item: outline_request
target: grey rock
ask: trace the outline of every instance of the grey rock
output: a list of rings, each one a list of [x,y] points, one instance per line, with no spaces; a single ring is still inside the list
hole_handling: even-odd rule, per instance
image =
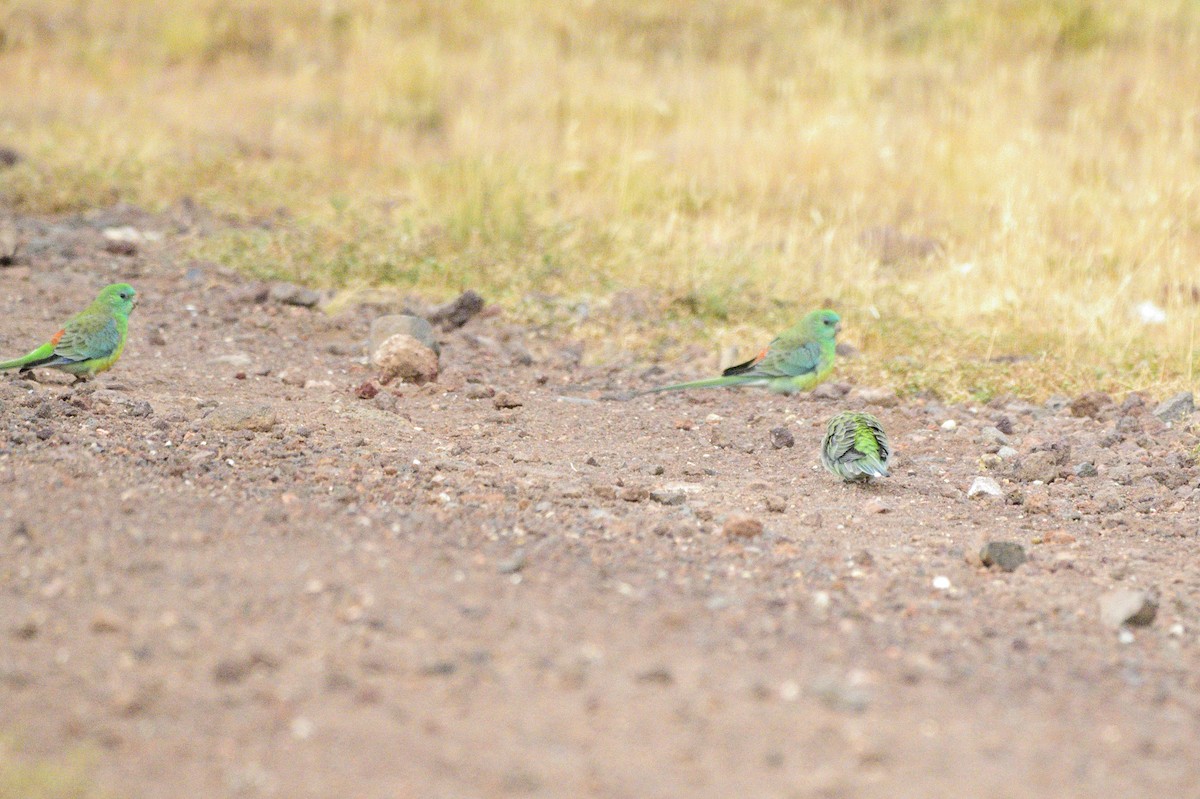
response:
[[[1021,457],[1014,466],[1013,475],[1016,479],[1026,482],[1031,482],[1039,480],[1046,484],[1052,482],[1058,477],[1062,462],[1062,453],[1049,450],[1040,450]]]
[[[1130,589],[1118,589],[1106,593],[1099,598],[1101,620],[1106,626],[1116,629],[1125,625],[1134,626],[1145,626],[1151,624],[1156,616],[1158,606],[1157,599],[1147,591]]]
[[[236,431],[241,430],[268,432],[273,429],[278,420],[275,410],[268,404],[250,405],[231,404],[220,406],[212,410],[204,419],[204,423],[212,429]]]
[[[988,541],[981,549],[979,555],[980,559],[985,566],[995,566],[1006,572],[1011,572],[1028,560],[1024,547],[1015,541]]]
[[[268,296],[272,301],[283,304],[309,308],[316,306],[320,300],[320,295],[315,291],[289,283],[276,283],[270,287]]]
[[[859,393],[860,398],[867,404],[882,407],[894,407],[898,404],[899,400],[895,392],[889,389],[871,388],[861,389]]]
[[[1046,400],[1043,406],[1046,410],[1052,413],[1057,413],[1070,405],[1070,400],[1064,396],[1055,395]]]
[[[653,501],[668,506],[682,505],[686,498],[686,493],[680,490],[661,488],[650,490],[649,498]]]
[[[1192,414],[1195,409],[1193,392],[1183,391],[1163,401],[1153,410],[1153,414],[1165,423],[1172,423]]]
[[[511,557],[501,561],[497,564],[497,571],[501,574],[511,574],[519,572],[525,566],[527,559],[526,551],[522,548],[516,550]]]
[[[1010,460],[1018,456],[1018,451],[1014,448],[1010,446],[1001,446],[995,454],[1003,460]]]
[[[981,436],[984,442],[990,444],[1005,445],[1009,443],[1008,437],[996,427],[992,426],[986,426],[981,431]]]
[[[1098,472],[1096,466],[1090,462],[1082,462],[1073,469],[1075,476],[1084,478],[1097,476]]]
[[[440,356],[440,345],[429,322],[417,316],[402,314],[393,314],[378,317],[371,322],[368,347],[373,360],[374,354],[385,341],[393,335],[404,334],[411,336]]]
[[[492,386],[477,383],[467,385],[465,391],[465,396],[469,399],[489,399],[495,396],[496,392]]]
[[[849,392],[850,388],[849,384],[838,382],[826,382],[817,386],[810,394],[811,397],[819,399],[838,399],[845,396]]]

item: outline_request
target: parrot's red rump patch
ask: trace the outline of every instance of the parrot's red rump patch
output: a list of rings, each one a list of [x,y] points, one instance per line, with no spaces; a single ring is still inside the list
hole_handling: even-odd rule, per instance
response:
[[[57,345],[64,335],[65,333],[65,329],[61,329],[50,338],[50,343],[56,345]]]

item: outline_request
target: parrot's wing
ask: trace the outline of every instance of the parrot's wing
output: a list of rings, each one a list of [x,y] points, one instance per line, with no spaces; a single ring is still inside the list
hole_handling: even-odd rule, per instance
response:
[[[54,353],[58,364],[76,362],[107,357],[115,351],[120,342],[120,332],[115,318],[110,315],[87,315],[81,314],[67,323],[55,344]]]
[[[795,377],[816,371],[820,361],[820,343],[811,341],[785,350],[770,350],[753,368],[756,374],[771,377]]]
[[[729,367],[722,371],[722,376],[731,376],[743,374],[753,371],[756,365],[763,361],[767,356],[771,349],[779,339],[775,339],[764,349],[753,358],[744,362]]]

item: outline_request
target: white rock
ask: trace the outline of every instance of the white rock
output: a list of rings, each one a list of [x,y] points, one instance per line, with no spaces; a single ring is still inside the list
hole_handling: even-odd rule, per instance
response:
[[[996,480],[990,477],[982,476],[978,476],[973,481],[968,490],[967,495],[970,500],[979,497],[998,497],[1002,496],[1003,492]]]
[[[956,421],[953,419],[946,419],[941,425],[941,429],[947,431],[952,431],[956,429],[957,425]]]

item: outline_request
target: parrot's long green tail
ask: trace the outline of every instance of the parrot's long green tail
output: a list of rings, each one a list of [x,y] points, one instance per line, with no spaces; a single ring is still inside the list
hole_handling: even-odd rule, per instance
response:
[[[641,391],[638,395],[686,389],[726,387],[745,385],[766,384],[766,380],[760,377],[733,375],[663,386]]]
[[[0,371],[17,368],[37,366],[42,361],[53,359],[54,344],[47,344],[19,358],[13,359],[8,361],[0,362]]]
[[[24,357],[2,362],[0,362],[0,371],[14,369],[24,367],[33,362],[28,355]]]

